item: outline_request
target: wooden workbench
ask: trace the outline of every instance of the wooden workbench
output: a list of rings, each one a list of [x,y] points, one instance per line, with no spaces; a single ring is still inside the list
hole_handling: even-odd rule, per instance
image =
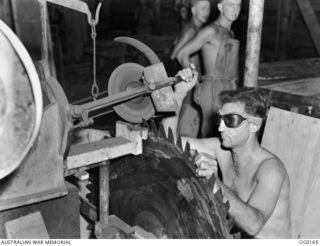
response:
[[[271,92],[271,96],[272,104],[277,107],[295,111],[304,114],[320,118],[320,58],[312,58],[308,59],[294,60],[289,61],[268,63],[260,64],[259,72],[258,87],[263,88]]]

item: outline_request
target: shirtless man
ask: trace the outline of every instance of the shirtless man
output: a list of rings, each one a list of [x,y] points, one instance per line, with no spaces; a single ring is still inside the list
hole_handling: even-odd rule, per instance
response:
[[[221,92],[220,98],[222,106],[219,111],[219,131],[222,138],[214,138],[198,139],[187,137],[181,138],[184,144],[188,141],[192,149],[196,149],[199,154],[194,158],[197,169],[197,174],[209,179],[213,174],[216,180],[213,192],[221,188],[225,199],[230,202],[229,216],[233,218],[237,227],[246,235],[257,238],[291,238],[289,190],[289,178],[284,165],[279,158],[260,145],[257,139],[257,133],[266,117],[269,105],[268,96],[254,88],[243,88],[237,90]],[[178,105],[181,105],[183,99],[186,94],[197,82],[197,73],[188,68],[179,72],[180,76],[186,81],[176,85],[175,94]],[[171,127],[176,135],[177,116],[163,119],[165,129]],[[218,174],[218,168],[222,175],[221,180]]]
[[[210,1],[208,0],[192,0],[191,3],[191,9],[192,17],[190,21],[184,26],[179,36],[175,41],[175,45],[172,51],[170,58],[173,60],[177,57],[177,54],[180,49],[192,39],[193,39],[200,30],[201,26],[206,22],[209,16],[210,12]],[[200,66],[199,60],[199,56],[198,54],[194,54],[190,57],[191,63],[192,63],[196,65],[198,71],[200,71],[197,66]]]
[[[210,12],[210,4],[209,0],[191,0],[191,9],[192,17],[190,21],[185,25],[181,33],[177,39],[170,58],[175,61],[178,52],[181,48],[193,38],[194,38],[199,31],[201,27],[207,20],[209,16]],[[199,132],[200,124],[200,114],[198,108],[195,104],[193,100],[193,91],[190,91],[183,102],[183,106],[179,121],[179,128],[178,126],[179,133],[185,135],[193,137],[197,137]],[[190,57],[191,63],[195,64],[198,71],[201,71],[200,63],[200,59],[199,52],[198,52]]]
[[[238,65],[238,41],[233,41],[234,45],[232,46],[229,45],[225,46],[223,45],[226,40],[233,40],[234,35],[231,29],[231,25],[239,16],[241,5],[241,0],[218,0],[218,9],[220,12],[218,19],[209,25],[200,30],[196,37],[189,42],[178,52],[177,57],[178,60],[183,67],[187,67],[191,63],[190,56],[196,52],[201,50],[203,61],[205,76],[202,78],[202,82],[198,88],[195,97],[196,102],[201,106],[203,115],[202,132],[202,137],[210,136],[213,129],[211,125],[212,119],[212,111],[216,111],[220,106],[216,96],[223,90],[235,89],[236,85]],[[225,59],[226,58],[232,58],[231,60]],[[231,56],[227,54],[231,52]],[[223,63],[227,61],[227,65]],[[232,48],[230,52],[230,47]]]

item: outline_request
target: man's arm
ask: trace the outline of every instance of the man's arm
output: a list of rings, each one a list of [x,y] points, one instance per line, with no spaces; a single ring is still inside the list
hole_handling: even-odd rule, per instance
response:
[[[190,64],[190,67],[184,69],[178,72],[179,73],[175,76],[179,76],[181,77],[183,81],[175,85],[175,90],[174,92],[176,101],[178,105],[178,108],[175,115],[173,116],[164,118],[161,123],[162,123],[167,134],[168,134],[168,131],[169,127],[172,129],[175,139],[177,139],[177,130],[178,120],[182,105],[182,103],[188,91],[192,89],[196,84],[198,81],[198,73],[195,69],[195,66],[192,64]]]
[[[195,68],[193,64],[190,64],[190,67],[187,68],[180,71],[177,75],[181,77],[185,82],[182,82],[175,85],[175,97],[178,105],[178,109],[174,116],[164,118],[161,123],[164,127],[166,134],[168,134],[169,127],[170,129],[171,127],[175,140],[177,139],[177,128],[180,111],[181,111],[182,103],[188,91],[194,87],[198,80],[198,72],[193,68]],[[197,150],[199,152],[207,153],[215,156],[215,151],[220,145],[220,141],[216,138],[211,138],[201,139],[186,137],[182,137],[182,143],[184,147],[187,141],[189,142],[191,149]]]
[[[224,195],[227,200],[229,200],[230,206],[229,213],[239,227],[251,236],[258,234],[271,215],[277,203],[284,179],[286,174],[284,169],[278,159],[271,159],[264,161],[258,171],[257,176],[257,184],[247,202],[243,201],[229,188],[218,179],[216,180],[217,184],[217,187],[221,187]]]
[[[196,37],[189,42],[178,52],[177,57],[177,58],[179,62],[183,67],[187,67],[189,65],[190,61],[190,56],[194,53],[200,50],[206,43],[210,41],[211,38],[214,33],[214,29],[209,27],[207,27],[203,29],[196,35]]]
[[[194,37],[195,33],[194,29],[189,27],[188,30],[186,30],[182,31],[181,35],[177,41],[174,48],[173,49],[170,57],[172,60],[176,58],[178,51],[188,42]]]

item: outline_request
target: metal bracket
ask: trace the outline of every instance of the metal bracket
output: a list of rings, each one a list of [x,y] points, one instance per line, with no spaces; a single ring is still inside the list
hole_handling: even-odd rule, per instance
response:
[[[46,0],[49,2],[68,8],[72,9],[85,14],[87,15],[87,19],[90,26],[97,25],[99,21],[99,15],[102,4],[103,3],[99,2],[98,6],[97,6],[94,19],[92,18],[92,14],[87,4],[86,3],[79,0],[67,0],[69,1],[61,0]]]

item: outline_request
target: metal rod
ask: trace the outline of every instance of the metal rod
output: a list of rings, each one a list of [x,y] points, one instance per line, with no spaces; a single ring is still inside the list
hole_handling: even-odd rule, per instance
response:
[[[182,81],[180,78],[170,77],[162,81],[155,83],[150,83],[140,88],[133,89],[129,89],[120,93],[103,98],[81,105],[71,105],[70,108],[71,115],[76,118],[81,116],[84,111],[88,111],[88,112],[102,108],[110,106],[127,101],[134,98],[152,93],[152,91],[161,89],[162,88],[173,85],[173,84],[178,83]]]
[[[99,168],[99,180],[100,188],[99,193],[100,198],[99,203],[99,221],[103,224],[108,224],[109,212],[109,161],[104,161],[100,167]]]
[[[245,71],[244,86],[253,87],[257,86],[258,75],[259,63],[261,39],[262,28],[263,18],[264,4],[264,0],[250,0],[249,11],[249,17],[247,35],[247,45],[246,56]]]

